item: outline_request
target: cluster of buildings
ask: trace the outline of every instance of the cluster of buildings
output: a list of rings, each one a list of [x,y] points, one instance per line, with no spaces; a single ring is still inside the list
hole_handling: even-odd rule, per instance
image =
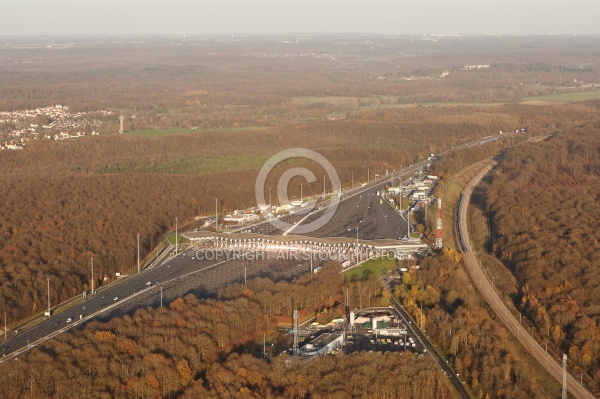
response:
[[[257,208],[251,208],[243,210],[236,210],[231,214],[224,216],[224,222],[228,223],[232,223],[243,226],[243,225],[259,220],[259,213]]]
[[[298,356],[299,358],[310,359],[331,354],[335,355],[343,351],[348,353],[358,351],[376,351],[380,352],[393,351],[410,351],[420,356],[427,352],[420,339],[407,329],[406,321],[392,307],[381,307],[377,308],[367,308],[350,312],[347,324],[345,318],[334,319],[326,325],[320,325],[315,321],[305,329],[295,328],[290,332],[296,336],[297,348],[289,348],[288,353]]]
[[[481,69],[485,69],[490,68],[490,65],[488,64],[478,64],[474,65],[465,65],[460,69],[462,70],[466,70]]]
[[[406,81],[429,80],[439,79],[443,79],[450,75],[450,71],[444,70],[441,74],[429,75],[417,75],[413,74],[409,75],[399,75],[401,76],[393,75],[378,75],[370,77],[370,79],[383,80],[393,81],[397,80]]]
[[[320,59],[324,59],[334,61],[336,60],[336,55],[327,53],[318,53],[310,52],[308,53],[277,53],[267,54],[266,57],[279,58],[305,58]]]
[[[388,196],[402,195],[404,197],[416,202],[429,199],[433,188],[438,180],[438,176],[416,174],[407,181],[405,181],[400,187],[387,187]]]
[[[91,126],[98,126],[102,124],[102,118],[111,115],[112,111],[101,110],[90,112],[80,112],[74,113],[70,112],[69,107],[58,104],[53,106],[24,110],[6,112],[0,110],[0,149],[17,150],[24,148],[30,139],[61,140],[86,136],[86,129]],[[99,135],[94,130],[90,135]]]

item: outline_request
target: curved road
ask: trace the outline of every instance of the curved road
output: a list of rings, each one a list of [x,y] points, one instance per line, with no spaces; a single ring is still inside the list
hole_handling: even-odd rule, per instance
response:
[[[463,253],[463,258],[468,272],[477,289],[497,315],[522,345],[538,362],[553,377],[562,385],[562,358],[560,364],[550,357],[538,342],[522,328],[519,321],[504,304],[485,276],[474,254],[469,236],[467,218],[469,202],[473,189],[495,164],[495,162],[490,162],[469,181],[463,192],[463,205],[457,219],[463,233],[463,239],[468,250],[467,254]],[[581,399],[594,399],[593,395],[581,385],[571,374],[567,373],[567,389],[573,397]]]

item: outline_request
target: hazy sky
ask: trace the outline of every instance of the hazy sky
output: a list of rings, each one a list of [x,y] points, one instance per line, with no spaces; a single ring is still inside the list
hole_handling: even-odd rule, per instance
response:
[[[523,34],[534,33],[600,33],[600,0],[329,0],[80,0],[0,0],[2,19],[0,35],[49,34],[111,34],[212,33],[300,33],[304,32],[343,33],[489,33]]]

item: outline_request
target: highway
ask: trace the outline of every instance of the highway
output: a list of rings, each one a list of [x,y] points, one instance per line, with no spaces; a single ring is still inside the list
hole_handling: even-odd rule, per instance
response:
[[[428,353],[437,361],[440,367],[449,378],[450,381],[462,399],[470,399],[470,395],[460,379],[454,372],[445,359],[437,352],[432,344],[424,334],[412,321],[412,319],[399,303],[394,299],[392,298],[391,303],[394,308],[402,318],[407,329],[418,338],[422,346],[427,349]]]
[[[255,260],[227,259],[192,259],[197,255],[193,248],[160,265],[144,270],[139,273],[123,278],[123,281],[101,288],[87,298],[66,310],[59,308],[57,314],[16,335],[10,334],[8,340],[0,344],[4,357],[0,358],[0,362],[16,356],[28,348],[57,334],[82,325],[91,320],[106,320],[119,315],[130,313],[139,307],[160,305],[161,287],[164,305],[188,293],[193,293],[201,297],[215,296],[219,290],[234,282],[243,283],[245,278],[264,277],[277,281],[305,273],[310,269],[309,261],[290,259],[277,259],[276,255],[267,259],[259,258]],[[365,222],[361,227],[364,234],[371,238],[379,235],[398,234],[402,229],[401,225],[395,226],[400,217],[384,200],[381,206],[376,192],[386,184],[387,180],[374,181],[371,185],[356,190],[343,198],[335,216],[322,229],[334,236],[355,236],[355,231],[348,232],[348,228],[354,226],[357,220],[364,220],[368,217],[373,218],[372,224]],[[286,217],[287,223],[295,223],[307,215],[291,215]],[[280,235],[281,231],[270,231],[270,235]],[[346,217],[352,220],[349,224],[342,222]],[[267,222],[257,228],[270,226]],[[315,262],[312,267],[317,267],[321,263]]]
[[[392,178],[397,179],[401,176],[410,177],[425,166],[426,162],[420,162],[388,176],[375,180],[364,186],[356,187],[347,191],[342,195],[337,211],[329,222],[319,229],[303,235],[317,238],[336,237],[343,237],[356,238],[357,226],[359,239],[371,240],[376,239],[397,239],[404,238],[407,233],[407,220],[396,211],[389,202],[376,193],[383,192],[386,185],[390,184]],[[298,213],[286,216],[282,219],[287,223],[292,224],[305,225],[317,219],[324,213],[327,203],[319,205],[309,214]],[[297,234],[293,229],[286,231],[281,231],[266,221],[246,229],[250,232],[268,235]]]
[[[378,191],[383,192],[385,184],[378,184],[351,197],[340,203],[337,211],[329,222],[321,228],[308,234],[312,237],[322,238],[327,237],[343,237],[356,238],[358,229],[358,237],[365,240],[382,239],[399,239],[405,237],[407,233],[407,222],[405,218],[400,216],[396,210],[382,196],[377,194]],[[309,223],[321,216],[322,212],[318,212],[305,219],[302,224]],[[293,228],[289,233],[294,233]]]
[[[198,260],[192,258],[192,252],[170,259],[165,263],[124,278],[120,282],[103,287],[84,301],[70,301],[69,305],[59,306],[58,313],[30,328],[17,334],[11,332],[8,339],[0,344],[2,356],[0,362],[17,356],[24,350],[60,333],[82,325],[91,320],[106,320],[118,315],[130,313],[138,307],[159,305],[162,287],[163,302],[167,304],[174,299],[191,292],[201,297],[213,296],[222,288],[233,282],[243,282],[245,273],[247,278],[262,276],[276,281],[304,273],[310,268],[307,261],[273,259],[252,261],[235,259]],[[386,184],[402,175],[408,177],[426,165],[430,161],[422,161],[395,173],[372,181],[365,185],[348,190],[343,194],[337,212],[327,224],[309,235],[319,237],[356,237],[356,226],[361,239],[390,238],[395,239],[406,236],[406,221],[384,199],[380,205],[377,190],[382,191]],[[284,217],[288,223],[306,223],[320,215],[327,203],[317,205],[322,208],[309,215],[294,214]],[[284,233],[276,229],[267,221],[248,229],[254,232],[271,235],[280,235]],[[464,145],[470,146],[494,139],[485,138]]]
[[[380,198],[376,194],[395,179],[397,183],[400,178],[407,180],[414,174],[422,170],[431,161],[424,160],[382,177],[371,181],[364,186],[360,185],[354,187],[343,193],[338,209],[333,218],[323,227],[313,232],[305,234],[316,238],[335,237],[351,237],[356,238],[356,227],[358,227],[358,234],[360,239],[399,239],[405,237],[407,232],[407,218],[398,214],[391,205],[384,200],[382,204],[378,204]],[[319,205],[308,215],[302,212],[286,216],[282,219],[289,224],[299,223],[301,225],[307,224],[321,216],[329,200],[325,203]],[[281,231],[267,221],[265,221],[243,230],[251,232],[268,235],[299,234],[293,230],[287,231]],[[509,134],[490,136],[465,143],[439,153],[436,158],[446,153],[488,143],[511,135]]]
[[[538,362],[554,378],[562,385],[562,358],[559,363],[546,353],[545,349],[520,325],[520,321],[513,315],[503,302],[487,279],[484,272],[479,265],[473,251],[468,230],[468,206],[473,189],[495,164],[491,161],[470,180],[464,189],[461,210],[458,218],[463,234],[463,239],[468,253],[463,252],[463,259],[469,274],[477,289],[507,328],[522,345]],[[593,395],[582,386],[571,374],[567,372],[567,389],[572,396],[579,399],[594,399]]]
[[[225,259],[205,260],[191,259],[200,253],[192,249],[158,266],[128,277],[122,282],[102,288],[92,295],[88,295],[88,299],[80,302],[66,310],[59,309],[60,313],[52,316],[39,324],[2,342],[1,348],[9,348],[1,353],[6,356],[0,358],[0,362],[18,355],[30,345],[35,345],[38,341],[83,324],[91,320],[105,320],[134,311],[137,307],[159,306],[162,291],[164,305],[168,305],[172,300],[190,293],[203,297],[216,296],[218,290],[226,287],[233,282],[243,283],[245,278],[265,277],[277,281],[305,273],[310,269],[309,261],[264,256],[258,261],[242,259]],[[71,317],[71,322],[66,322]]]

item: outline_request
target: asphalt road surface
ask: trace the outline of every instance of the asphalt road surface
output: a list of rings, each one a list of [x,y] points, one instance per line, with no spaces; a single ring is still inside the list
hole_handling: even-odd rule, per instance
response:
[[[408,228],[406,217],[399,215],[392,206],[381,195],[377,195],[378,190],[381,194],[386,186],[390,184],[392,177],[385,177],[374,181],[363,187],[357,187],[344,193],[333,217],[322,227],[312,232],[302,234],[307,236],[319,238],[334,237],[345,237],[356,238],[356,230],[357,226],[359,239],[369,240],[374,239],[398,239],[406,237]],[[317,219],[324,213],[327,203],[316,205],[321,208],[308,215],[297,209],[298,213],[284,217],[283,220],[290,225],[306,225]],[[250,232],[268,235],[295,234],[300,234],[293,229],[286,231],[281,231],[267,221],[248,228]],[[414,173],[422,169],[426,163],[422,162],[394,173],[394,178],[397,182],[400,176],[407,178],[411,177]]]
[[[78,327],[91,319],[98,320],[105,320],[134,311],[137,307],[160,306],[161,290],[162,286],[163,305],[167,306],[172,300],[190,293],[203,297],[215,296],[219,289],[225,288],[233,282],[244,283],[244,278],[267,277],[275,282],[308,272],[310,268],[310,261],[291,257],[287,259],[281,257],[264,255],[256,260],[239,259],[240,253],[236,252],[214,259],[214,252],[190,249],[160,266],[144,271],[126,278],[126,280],[99,290],[65,311],[58,309],[58,313],[31,328],[16,335],[11,331],[7,341],[1,343],[2,353],[1,361],[6,360],[21,352],[45,337],[74,327]],[[321,265],[315,260],[313,267]],[[199,256],[210,259],[198,260]],[[247,258],[252,259],[252,252]],[[239,258],[232,258],[235,254]]]
[[[448,377],[450,381],[460,395],[462,399],[468,399],[471,397],[458,376],[457,376],[444,358],[440,356],[423,332],[413,324],[410,317],[404,309],[394,300],[392,300],[392,305],[398,313],[401,316],[408,331],[417,337],[423,347],[427,349],[428,353],[436,359],[441,368]]]

